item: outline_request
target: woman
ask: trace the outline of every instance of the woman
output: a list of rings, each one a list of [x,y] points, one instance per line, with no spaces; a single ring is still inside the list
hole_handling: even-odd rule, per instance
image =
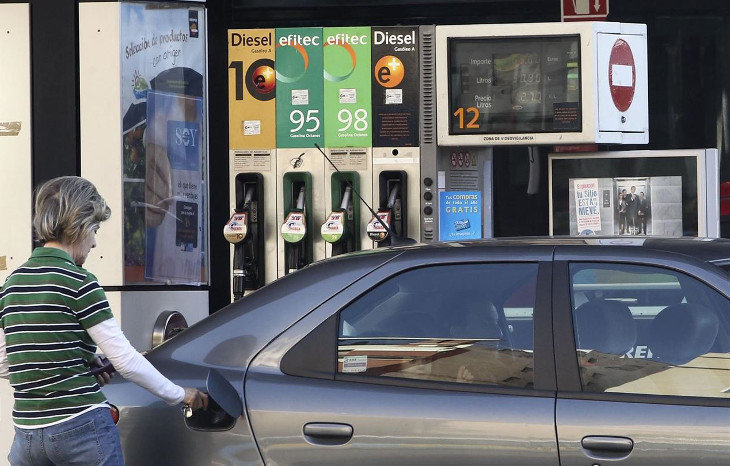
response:
[[[9,276],[0,291],[0,376],[9,377],[14,393],[13,421],[15,426],[15,436],[8,459],[12,465],[49,464],[123,464],[119,433],[111,418],[105,396],[100,389],[109,379],[109,375],[92,376],[89,369],[100,362],[95,355],[97,347],[106,355],[119,373],[172,405],[183,403],[193,409],[207,408],[207,395],[193,388],[182,388],[169,381],[129,344],[113,316],[103,290],[94,275],[81,267],[96,242],[95,237],[99,224],[109,218],[111,211],[92,183],[80,177],[60,177],[44,183],[37,192],[33,225],[36,238],[44,246],[35,249],[29,260]]]

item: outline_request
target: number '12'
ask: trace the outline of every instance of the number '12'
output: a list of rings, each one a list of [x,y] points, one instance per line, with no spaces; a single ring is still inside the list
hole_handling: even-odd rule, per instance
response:
[[[480,114],[477,108],[473,107],[467,107],[466,112],[473,114],[472,119],[467,123],[466,128],[469,129],[478,129],[480,126],[478,122],[479,114]],[[459,126],[460,130],[465,128],[464,123],[465,118],[464,117],[465,112],[463,107],[459,107],[453,114],[455,116],[459,118]]]

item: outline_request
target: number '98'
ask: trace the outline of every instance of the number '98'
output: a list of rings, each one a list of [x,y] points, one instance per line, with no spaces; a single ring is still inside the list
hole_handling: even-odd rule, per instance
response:
[[[364,131],[368,129],[367,115],[368,115],[366,110],[361,108],[356,110],[354,114],[347,109],[341,109],[338,114],[338,118],[339,122],[346,125],[338,129],[338,132],[347,131],[352,125],[356,131]]]

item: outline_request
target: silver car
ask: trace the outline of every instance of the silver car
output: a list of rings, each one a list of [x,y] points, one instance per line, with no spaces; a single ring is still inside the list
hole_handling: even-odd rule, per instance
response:
[[[147,354],[152,363],[178,384],[207,390],[215,404],[188,417],[132,384],[119,379],[104,388],[109,400],[121,409],[119,427],[128,464],[410,464],[577,465],[730,465],[730,300],[730,241],[694,239],[556,239],[546,238],[454,243],[357,253],[316,263],[279,280],[212,315]]]

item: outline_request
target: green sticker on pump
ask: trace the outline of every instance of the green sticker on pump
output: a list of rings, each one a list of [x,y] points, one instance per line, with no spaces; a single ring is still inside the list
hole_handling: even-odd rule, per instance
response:
[[[286,219],[281,228],[281,235],[286,242],[293,243],[299,242],[306,236],[306,226],[304,212],[293,211],[288,214]]]
[[[342,238],[345,230],[344,212],[332,212],[325,223],[321,226],[321,235],[324,240],[330,243],[336,243]]]

